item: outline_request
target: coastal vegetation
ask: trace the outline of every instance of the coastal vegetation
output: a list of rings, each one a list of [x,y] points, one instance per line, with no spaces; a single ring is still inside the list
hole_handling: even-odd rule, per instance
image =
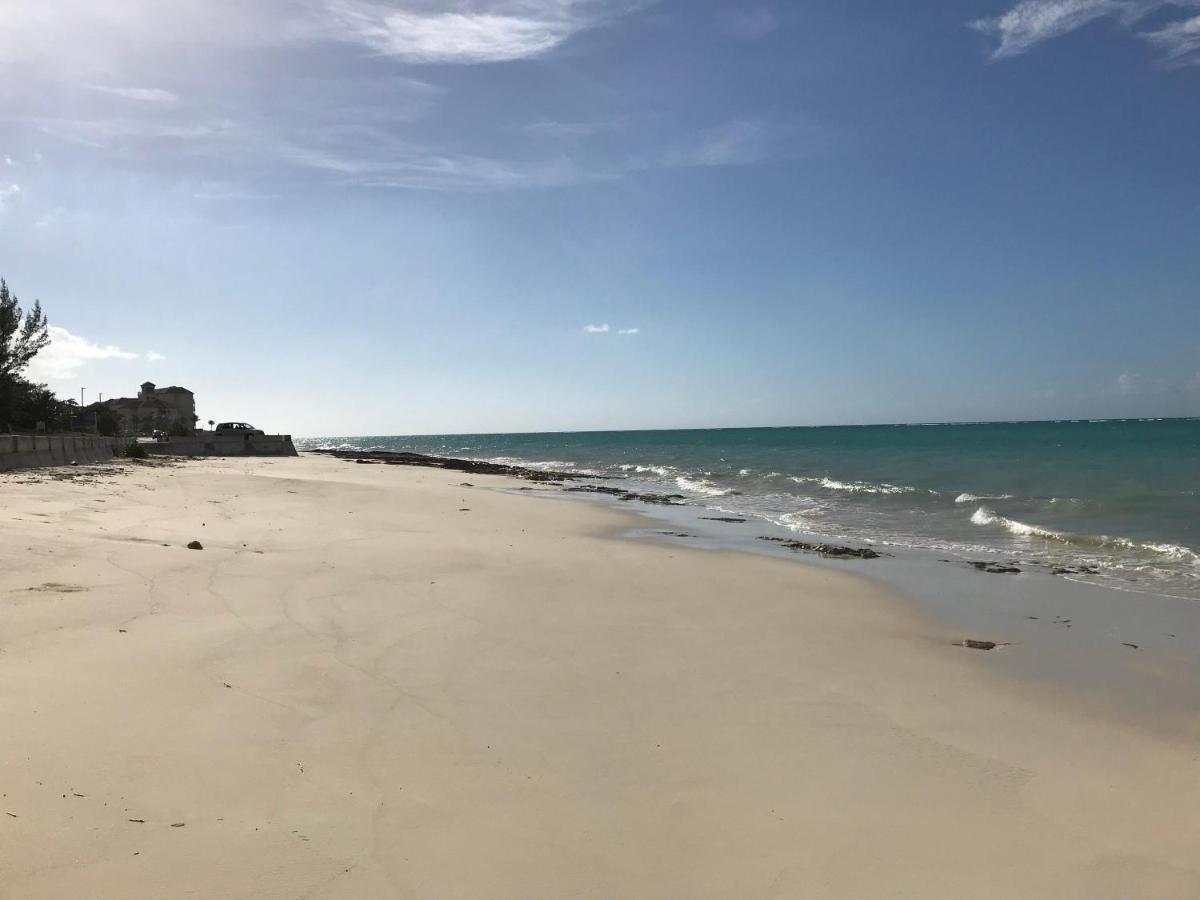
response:
[[[79,430],[94,431],[107,436],[116,435],[120,423],[114,412],[97,402],[83,408],[73,399],[60,399],[46,384],[35,382],[23,376],[32,360],[51,342],[48,320],[37,299],[28,310],[23,309],[17,296],[4,279],[0,279],[0,432],[44,430],[48,432],[62,433]],[[89,413],[86,428],[81,429],[81,414]]]

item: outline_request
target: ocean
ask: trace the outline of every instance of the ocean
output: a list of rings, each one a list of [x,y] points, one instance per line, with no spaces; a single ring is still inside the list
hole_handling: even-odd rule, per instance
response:
[[[762,520],[805,537],[886,548],[892,552],[929,551],[964,558],[1013,558],[1049,566],[1089,566],[1096,571],[1083,578],[1126,590],[1200,599],[1200,419],[1169,419],[516,434],[340,437],[303,438],[298,449],[336,448],[405,451],[520,464],[537,468],[581,470],[623,480],[633,489],[682,494],[688,503],[720,514]]]

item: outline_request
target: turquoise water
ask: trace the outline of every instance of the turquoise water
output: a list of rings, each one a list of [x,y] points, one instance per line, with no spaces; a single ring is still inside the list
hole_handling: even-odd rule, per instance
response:
[[[1054,564],[1085,564],[1099,568],[1097,577],[1116,587],[1200,598],[1200,419],[1173,419],[969,424],[525,434],[309,438],[299,442],[300,450],[327,447],[397,450],[521,463],[548,468],[573,468],[626,479],[639,486],[683,494],[689,502],[727,513],[759,518],[809,536],[966,555],[988,553]]]

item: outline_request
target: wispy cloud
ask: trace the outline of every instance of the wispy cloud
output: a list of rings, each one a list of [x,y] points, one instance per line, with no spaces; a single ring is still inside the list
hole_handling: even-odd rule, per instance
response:
[[[1120,395],[1125,396],[1132,396],[1137,394],[1141,391],[1142,382],[1140,374],[1126,371],[1120,374],[1117,379],[1117,390]]]
[[[165,361],[167,357],[162,354],[152,350],[147,352],[145,357],[147,361],[152,363],[154,362]]]
[[[737,36],[749,40],[757,40],[765,37],[777,28],[778,22],[776,14],[771,8],[763,6],[731,10],[727,15],[728,28]]]
[[[165,178],[186,186],[222,183],[234,188],[187,190],[196,203],[276,198],[316,184],[358,188],[445,191],[548,189],[608,181],[671,168],[747,165],[808,155],[814,138],[805,128],[743,114],[728,122],[716,115],[707,127],[684,123],[661,109],[639,109],[624,100],[565,97],[561,91],[525,98],[511,112],[479,117],[471,87],[494,76],[457,74],[453,90],[437,82],[445,71],[426,67],[426,79],[411,78],[414,64],[497,64],[544,55],[585,31],[600,28],[658,0],[255,0],[20,0],[9,5],[0,0],[0,29],[6,36],[0,81],[23,87],[0,92],[0,119],[15,139],[51,151],[63,172],[77,164]],[[761,6],[745,14],[762,28]]]
[[[333,27],[329,37],[363,44],[378,53],[413,63],[445,63],[474,64],[504,62],[538,56],[550,51],[574,35],[603,21],[606,13],[633,3],[600,3],[595,0],[488,0],[459,11],[437,11],[370,0],[330,0],[324,7],[326,22]]]
[[[1200,65],[1200,15],[1186,20],[1170,23],[1158,30],[1145,33],[1143,37],[1163,51],[1164,64],[1171,66]]]
[[[93,84],[89,84],[85,86],[93,91],[129,100],[145,103],[170,105],[178,102],[178,96],[170,91],[158,88],[117,87]]]
[[[49,326],[50,343],[30,363],[28,373],[35,380],[52,380],[70,378],[76,375],[83,366],[90,362],[112,359],[127,360],[137,359],[139,354],[126,351],[114,345],[100,345],[58,326]]]
[[[19,184],[11,183],[6,185],[0,184],[0,215],[4,214],[9,211],[19,198],[22,190]]]
[[[1200,5],[1200,0],[1022,0],[1001,15],[977,20],[968,24],[975,30],[994,36],[999,41],[991,56],[997,60],[1017,56],[1044,42],[1064,35],[1100,19],[1114,19],[1122,28],[1130,29],[1151,14],[1164,9],[1178,9]],[[1167,24],[1157,31],[1139,35],[1166,50],[1166,61],[1178,65],[1199,61],[1195,57],[1200,38],[1200,18]]]
[[[586,325],[583,329],[584,333],[595,334],[607,334],[614,333],[618,335],[630,336],[639,334],[640,329],[636,327],[628,328],[623,328],[614,330],[607,322],[602,324],[592,324]]]

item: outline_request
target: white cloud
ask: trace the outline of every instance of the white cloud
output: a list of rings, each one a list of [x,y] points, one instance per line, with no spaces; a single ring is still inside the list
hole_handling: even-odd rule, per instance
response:
[[[111,95],[126,99],[144,103],[161,104],[169,105],[178,102],[178,97],[173,92],[158,88],[116,87],[93,84],[88,84],[88,88],[94,91]]]
[[[1142,36],[1163,51],[1165,64],[1171,67],[1200,64],[1200,15],[1183,21],[1169,23],[1159,30],[1146,33]]]
[[[148,362],[157,362],[166,360],[166,356],[155,351],[151,350],[146,353],[145,357]]]
[[[9,211],[19,198],[21,193],[21,187],[17,184],[14,183],[6,185],[0,185],[0,216]]]
[[[611,329],[608,323],[602,324],[589,324],[584,327],[584,332],[594,334],[609,333]]]
[[[324,21],[314,21],[313,27],[318,34],[324,29],[326,37],[363,44],[378,53],[413,63],[448,63],[471,64],[504,62],[538,56],[560,45],[574,35],[601,22],[606,5],[608,14],[636,5],[632,2],[602,4],[594,0],[485,0],[466,9],[451,11],[433,11],[412,3],[398,5],[371,0],[329,0],[324,4]]]
[[[1059,37],[1100,19],[1111,18],[1127,29],[1156,11],[1168,8],[1195,7],[1200,4],[1200,0],[1021,0],[1002,15],[969,23],[975,30],[995,36],[999,42],[992,55],[995,60],[1019,55],[1045,41]],[[1168,62],[1186,64],[1195,52],[1200,38],[1192,38],[1200,29],[1200,21],[1193,26],[1188,21],[1171,23],[1156,32],[1140,35],[1166,49]]]
[[[761,39],[771,33],[777,26],[777,19],[773,10],[767,7],[756,7],[748,9],[736,9],[728,12],[728,22],[730,30],[737,36],[749,40]]]
[[[118,347],[110,345],[98,345],[61,327],[49,326],[50,343],[31,362],[28,369],[28,376],[36,381],[72,378],[86,364],[93,361],[110,359],[131,360],[139,358],[138,354],[122,350]]]
[[[635,335],[639,333],[641,329],[634,327],[636,328],[631,328],[621,329],[616,332],[620,335]]]
[[[270,200],[318,183],[331,186],[451,191],[546,189],[616,180],[636,174],[680,167],[742,165],[807,157],[824,139],[811,128],[745,116],[704,129],[681,125],[670,112],[637,113],[584,89],[577,104],[555,101],[552,110],[523,95],[520,108],[479,117],[466,80],[449,87],[406,76],[412,68],[388,63],[478,63],[531,58],[658,0],[254,0],[0,0],[0,31],[7,41],[0,57],[0,83],[21,87],[0,91],[0,120],[14,139],[41,146],[62,170],[108,166],[176,181],[199,204]],[[49,232],[64,218],[60,212],[39,210],[38,231]],[[762,3],[746,14],[750,26],[766,27]],[[574,83],[553,89],[567,102]],[[445,105],[450,115],[433,117]]]
[[[1117,379],[1117,392],[1123,396],[1131,396],[1140,392],[1141,388],[1141,377],[1139,373],[1123,372]]]

